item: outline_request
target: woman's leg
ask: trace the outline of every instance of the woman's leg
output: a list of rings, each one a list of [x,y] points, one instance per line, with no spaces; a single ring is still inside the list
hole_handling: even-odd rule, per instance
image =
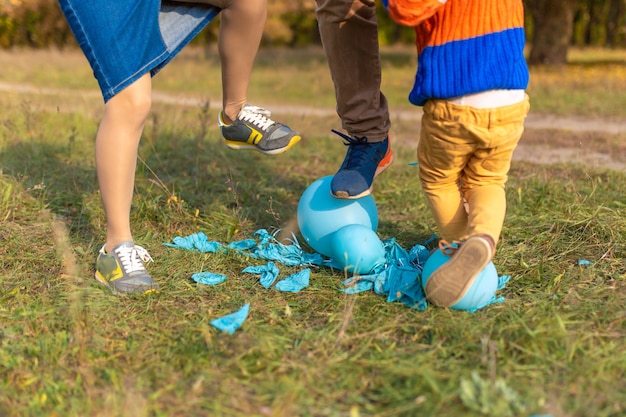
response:
[[[220,56],[222,71],[223,107],[223,121],[227,124],[232,123],[247,100],[247,93],[254,63],[260,44],[267,15],[267,0],[192,0],[192,2],[209,4],[221,8],[221,16],[218,43],[218,50]]]
[[[224,123],[233,123],[242,107],[247,101],[247,93],[254,63],[262,36],[267,14],[267,0],[235,0],[226,2],[228,6],[222,9],[219,33],[218,46],[222,68],[222,78]]]
[[[151,81],[150,74],[146,74],[107,102],[104,113],[96,138],[95,150],[97,175],[107,223],[106,251],[110,250],[120,242],[133,240],[130,225],[130,211],[133,194],[138,147],[144,124],[151,108]]]
[[[270,119],[271,112],[261,107],[246,105],[248,89],[255,59],[259,48],[267,15],[267,0],[192,0],[193,2],[209,4],[221,8],[221,14],[218,47],[221,62],[223,107],[218,117],[218,125],[227,146],[233,149],[254,149],[265,154],[279,154],[289,149],[301,139],[300,134],[285,125]]]

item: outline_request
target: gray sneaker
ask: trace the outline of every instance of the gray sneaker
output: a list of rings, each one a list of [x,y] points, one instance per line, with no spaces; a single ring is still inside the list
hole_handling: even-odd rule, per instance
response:
[[[253,149],[261,152],[265,154],[279,154],[293,147],[302,138],[299,134],[291,129],[287,126],[274,121],[270,118],[271,114],[269,110],[256,106],[244,105],[234,122],[229,125],[224,123],[223,118],[223,112],[220,112],[218,119],[218,124],[227,146],[233,149]]]
[[[112,251],[108,253],[105,252],[105,244],[101,249],[97,259],[95,277],[99,282],[108,287],[115,293],[129,293],[144,294],[152,292],[158,292],[159,287],[153,280],[147,272],[144,263],[152,261],[152,259],[145,248],[136,245],[131,241],[126,241],[121,243],[114,247]]]

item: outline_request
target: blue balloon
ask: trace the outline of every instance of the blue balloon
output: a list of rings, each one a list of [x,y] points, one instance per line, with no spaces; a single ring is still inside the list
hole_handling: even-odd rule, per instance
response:
[[[481,272],[463,298],[449,308],[468,311],[485,306],[494,298],[498,285],[498,275],[494,264],[491,261]],[[450,256],[446,255],[439,249],[438,249],[430,255],[425,264],[422,271],[422,286],[425,290],[427,281],[435,270],[450,260]]]
[[[331,235],[342,227],[352,224],[361,224],[375,231],[378,225],[378,214],[374,198],[370,195],[356,199],[339,199],[332,196],[330,189],[331,176],[327,176],[317,180],[307,187],[300,198],[297,210],[297,219],[300,232],[307,244],[319,253],[328,257],[332,257]]]
[[[385,250],[382,242],[374,230],[368,227],[360,224],[353,224],[342,227],[332,234],[331,238],[333,255],[331,256],[334,261],[341,265],[343,269],[356,274],[369,274],[375,267],[385,264]]]

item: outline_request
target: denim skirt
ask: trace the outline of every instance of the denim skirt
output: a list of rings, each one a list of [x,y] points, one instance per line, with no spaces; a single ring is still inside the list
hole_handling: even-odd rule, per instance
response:
[[[148,72],[153,76],[161,69],[186,45],[219,13],[220,9],[205,4],[155,0],[58,0],[69,25],[89,63],[97,80],[105,102]]]

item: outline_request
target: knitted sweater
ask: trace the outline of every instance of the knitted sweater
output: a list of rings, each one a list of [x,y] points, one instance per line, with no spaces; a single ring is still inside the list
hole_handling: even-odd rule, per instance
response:
[[[421,106],[430,98],[446,99],[496,89],[526,89],[529,81],[529,72],[523,53],[525,42],[523,5],[521,0],[386,0],[386,5],[391,17],[400,24],[415,27],[418,63],[414,86],[409,96],[409,102]]]

